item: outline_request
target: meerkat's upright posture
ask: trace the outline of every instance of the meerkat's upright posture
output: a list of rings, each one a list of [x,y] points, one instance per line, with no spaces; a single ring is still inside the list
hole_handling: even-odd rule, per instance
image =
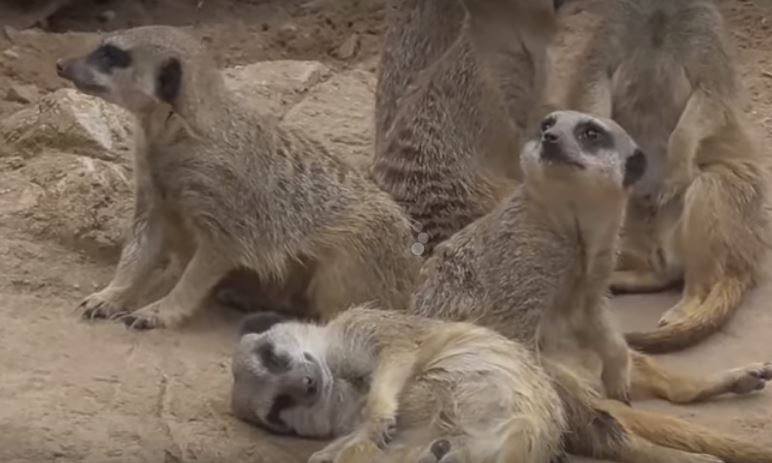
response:
[[[130,238],[124,248],[114,279],[105,289],[86,298],[82,305],[86,317],[113,317],[122,313],[124,321],[135,328],[152,328],[177,324],[190,316],[223,276],[235,268],[250,268],[264,282],[292,282],[308,280],[304,287],[311,314],[325,319],[355,303],[374,301],[392,308],[402,308],[414,279],[417,258],[408,251],[412,241],[409,221],[400,208],[386,193],[304,134],[275,125],[241,103],[226,88],[219,70],[202,43],[181,30],[166,26],[147,26],[113,33],[88,55],[57,62],[58,73],[84,92],[129,109],[137,118],[139,139],[135,165],[136,207]],[[131,305],[146,284],[150,271],[168,250],[177,256],[185,268],[180,279],[166,297],[131,313]]]
[[[397,0],[384,43],[376,89],[375,130],[375,153],[372,175],[378,185],[393,196],[408,212],[419,228],[424,255],[428,256],[435,245],[492,209],[511,189],[519,175],[518,154],[531,111],[538,100],[545,67],[545,49],[555,30],[555,5],[552,0]]]
[[[735,312],[747,290],[754,285],[768,246],[769,225],[764,206],[767,197],[766,158],[759,149],[753,127],[741,108],[741,83],[734,59],[735,52],[715,0],[650,1],[622,0],[609,3],[588,47],[569,93],[570,107],[617,120],[642,147],[652,168],[634,188],[623,229],[622,254],[611,285],[618,292],[657,291],[684,280],[682,299],[661,317],[657,331],[627,334],[627,341],[635,348],[653,352],[673,351],[694,344],[720,328]]]
[[[238,417],[278,433],[291,433],[303,436],[334,438],[333,442],[310,458],[309,463],[512,463],[548,463],[562,456],[562,440],[566,427],[565,411],[558,393],[530,349],[488,329],[467,323],[449,322],[366,308],[355,308],[345,312],[325,326],[286,321],[268,313],[253,314],[245,323],[246,328],[233,359],[232,408]],[[715,457],[656,446],[626,435],[631,450],[622,461],[654,463],[701,463],[720,462]],[[610,418],[606,420],[614,432],[625,433],[620,425]]]
[[[614,438],[615,432],[603,427],[606,409],[597,404],[586,386],[560,365],[571,365],[572,370],[592,371],[587,377],[594,385],[598,369],[603,387],[610,396],[627,400],[626,370],[629,351],[619,331],[606,319],[605,295],[614,264],[617,236],[623,220],[627,194],[645,173],[645,156],[626,132],[613,121],[570,111],[558,111],[548,115],[542,123],[540,139],[527,143],[521,154],[524,182],[494,210],[436,247],[433,257],[425,262],[410,308],[411,314],[456,321],[473,321],[538,350],[567,405],[570,429],[566,440],[571,451],[603,458],[628,458],[637,452],[625,438]],[[727,392],[747,393],[764,386],[772,376],[772,364],[760,364],[726,372],[704,381],[676,377],[658,367],[650,358],[632,354],[632,394],[652,393],[674,401],[696,401]],[[718,440],[704,440],[689,432],[674,440],[672,431],[657,427],[657,418],[643,426],[633,419],[634,431],[654,442],[712,454],[734,461],[772,461],[772,451],[744,445],[733,448]]]

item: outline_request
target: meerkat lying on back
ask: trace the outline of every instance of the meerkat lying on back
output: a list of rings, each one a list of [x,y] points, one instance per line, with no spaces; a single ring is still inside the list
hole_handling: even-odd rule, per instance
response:
[[[748,445],[692,426],[679,420],[617,407],[613,402],[586,396],[565,405],[556,387],[529,349],[490,330],[467,323],[455,323],[360,307],[348,310],[324,326],[284,320],[282,316],[263,312],[248,317],[232,362],[232,410],[237,417],[276,433],[334,439],[326,447],[312,455],[308,463],[544,463],[562,461],[562,443],[567,436],[566,418],[575,419],[584,406],[596,411],[591,420],[582,424],[598,432],[596,437],[619,445],[624,442],[628,450],[617,454],[623,463],[711,463],[722,461],[715,457],[654,445],[634,436],[616,416],[650,426],[652,421],[675,428],[675,440],[686,434],[741,448]],[[769,461],[769,453],[750,454],[752,459],[731,459],[735,462]]]
[[[529,116],[539,100],[544,73],[546,48],[556,29],[555,6],[552,0],[397,0],[383,47],[376,90],[375,127],[375,155],[371,174],[376,183],[398,201],[418,225],[423,256],[429,256],[435,245],[492,209],[513,187],[520,175],[517,156],[529,125]]]
[[[568,449],[573,452],[603,458],[630,460],[648,445],[634,440],[612,438],[614,425],[607,429],[588,424],[605,420],[587,387],[559,365],[569,365],[573,371],[591,370],[587,378],[593,385],[599,368],[602,387],[613,398],[628,400],[628,348],[617,328],[609,321],[606,306],[607,285],[614,266],[618,231],[623,221],[627,195],[645,171],[645,156],[626,132],[613,121],[571,111],[555,111],[542,122],[539,139],[528,142],[520,155],[525,182],[493,211],[437,246],[434,255],[425,262],[410,308],[412,314],[439,319],[476,322],[539,351],[540,358],[548,360],[553,375],[569,412]],[[667,373],[649,359],[633,353],[632,393],[653,393],[675,401],[697,401],[728,392],[747,393],[764,386],[772,376],[772,364],[758,364],[722,373],[712,379],[696,380]],[[729,458],[733,461],[752,461],[756,455],[766,455],[766,461],[772,461],[772,451],[747,445],[731,446],[721,439],[701,439],[698,433],[686,429],[673,440],[676,431],[659,425],[667,421],[655,416],[646,426],[632,419],[630,429],[655,442]]]
[[[651,165],[648,174],[634,187],[623,229],[622,254],[610,286],[618,292],[658,291],[684,280],[683,298],[660,318],[660,328],[652,332],[627,334],[628,341],[633,347],[657,353],[680,349],[700,341],[725,324],[742,301],[746,291],[754,285],[767,252],[770,229],[764,206],[767,198],[766,156],[760,152],[755,132],[741,107],[741,83],[734,59],[734,51],[719,8],[714,0],[620,0],[609,3],[586,51],[569,93],[570,107],[615,119],[642,145]]]
[[[139,138],[135,164],[136,208],[130,237],[124,248],[114,279],[105,289],[86,298],[82,305],[86,318],[120,316],[133,328],[151,328],[175,325],[189,317],[224,275],[235,268],[250,268],[264,282],[304,280],[297,273],[308,272],[307,296],[310,314],[324,319],[353,304],[373,300],[387,307],[402,308],[418,267],[409,251],[412,240],[409,222],[399,206],[367,179],[303,134],[274,124],[242,104],[228,90],[211,56],[199,41],[180,30],[166,26],[149,26],[112,33],[90,54],[57,62],[59,75],[73,82],[78,89],[126,108],[137,117]],[[169,250],[184,264],[183,276],[165,297],[134,312],[131,306],[147,282],[150,271]]]

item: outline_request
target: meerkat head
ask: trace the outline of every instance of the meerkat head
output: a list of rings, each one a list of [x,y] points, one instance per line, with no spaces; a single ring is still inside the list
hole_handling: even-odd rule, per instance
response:
[[[176,108],[184,86],[194,84],[217,70],[201,42],[179,29],[168,26],[146,26],[119,31],[105,36],[98,46],[85,55],[58,60],[56,64],[57,74],[73,83],[78,90],[121,106],[135,113],[144,113],[161,104]]]
[[[298,428],[311,424],[293,422],[298,420],[297,409],[313,410],[316,405],[326,400],[332,381],[331,373],[325,363],[324,348],[324,327],[290,320],[271,312],[254,313],[243,322],[241,337],[232,360],[233,384],[231,394],[232,410],[238,418],[258,425],[276,433],[304,435]]]
[[[546,116],[541,123],[536,137],[526,143],[520,156],[526,182],[542,191],[553,191],[561,196],[596,192],[610,197],[622,196],[642,177],[646,168],[645,156],[631,137],[614,121],[574,111],[555,111]]]

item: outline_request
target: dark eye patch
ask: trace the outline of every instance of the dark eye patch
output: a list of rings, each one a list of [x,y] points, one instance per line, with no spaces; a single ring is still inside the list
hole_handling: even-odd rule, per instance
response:
[[[289,371],[290,367],[290,360],[285,356],[278,355],[275,351],[270,343],[261,344],[257,349],[257,354],[259,357],[262,364],[273,374],[280,374]]]
[[[108,44],[103,44],[87,56],[86,62],[96,67],[101,73],[110,74],[113,68],[128,68],[132,63],[132,58],[130,53],[115,46]]]
[[[586,120],[578,123],[574,130],[574,136],[581,146],[583,151],[588,153],[593,154],[599,150],[605,149],[609,149],[613,147],[613,140],[607,130],[592,120]]]

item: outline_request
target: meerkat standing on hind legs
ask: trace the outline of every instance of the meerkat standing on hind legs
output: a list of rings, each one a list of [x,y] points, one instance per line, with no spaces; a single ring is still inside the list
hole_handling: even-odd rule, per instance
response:
[[[616,119],[644,149],[653,168],[633,190],[622,235],[622,254],[611,284],[615,292],[658,291],[684,280],[683,298],[663,315],[656,331],[627,333],[630,346],[649,352],[667,352],[693,345],[722,327],[731,317],[757,279],[768,248],[769,223],[764,206],[767,199],[766,159],[760,150],[754,129],[741,108],[741,82],[733,57],[734,52],[721,14],[714,0],[650,1],[621,0],[609,3],[586,51],[569,94],[569,107]]]
[[[404,207],[426,238],[424,255],[430,255],[434,246],[493,208],[511,189],[520,175],[517,154],[529,122],[529,114],[537,102],[544,73],[546,47],[555,32],[555,3],[551,0],[460,1],[456,0],[395,0],[396,5],[384,43],[378,75],[375,114],[375,154],[371,177]]]
[[[296,131],[279,127],[241,104],[225,87],[223,77],[203,45],[187,33],[169,26],[149,26],[112,33],[90,54],[57,62],[58,72],[80,90],[126,108],[137,117],[139,141],[135,155],[136,199],[135,217],[114,278],[105,289],[86,298],[82,304],[86,318],[121,316],[124,322],[135,328],[152,328],[176,325],[190,317],[220,280],[232,269],[245,268],[254,271],[262,281],[289,284],[305,277],[296,273],[309,272],[306,290],[310,315],[325,319],[355,303],[374,301],[391,308],[403,308],[417,271],[418,259],[408,251],[413,238],[408,218],[390,197],[341,160],[328,153],[322,145]],[[185,268],[180,279],[166,296],[134,312],[131,306],[147,282],[149,273],[167,251],[177,256]]]
[[[566,406],[570,431],[566,436],[569,451],[589,456],[628,461],[658,461],[647,453],[661,445],[717,456],[733,462],[772,462],[772,450],[713,435],[704,439],[690,424],[670,429],[671,418],[662,417],[663,427],[658,427],[660,415],[641,415],[631,408],[618,409],[612,401],[602,401],[593,391],[600,377],[600,390],[619,399],[628,400],[627,369],[631,366],[629,398],[652,394],[675,402],[694,402],[727,393],[748,393],[763,387],[772,377],[772,363],[751,365],[721,373],[710,379],[693,379],[675,375],[658,366],[652,359],[630,351],[620,333],[608,319],[605,294],[614,266],[619,229],[623,222],[627,196],[638,180],[645,178],[646,157],[627,133],[613,121],[571,111],[555,111],[542,121],[539,139],[526,144],[520,155],[525,181],[495,209],[437,246],[433,255],[425,263],[408,312],[444,320],[473,321],[535,349],[554,381]]]

